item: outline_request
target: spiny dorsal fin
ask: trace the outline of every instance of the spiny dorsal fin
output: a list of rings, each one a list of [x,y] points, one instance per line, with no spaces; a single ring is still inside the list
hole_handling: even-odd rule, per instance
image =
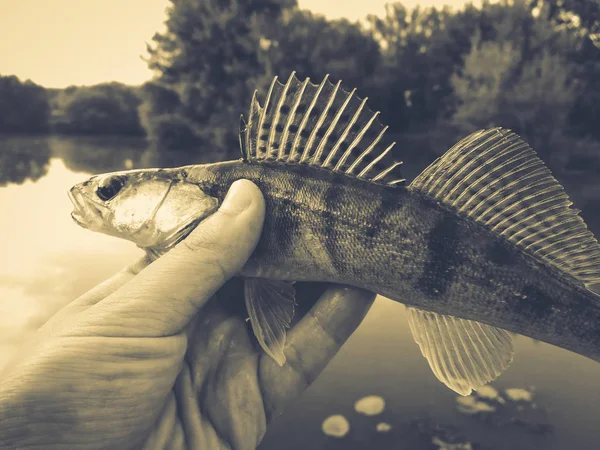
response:
[[[531,148],[516,134],[500,128],[494,128],[473,133],[458,143],[426,169],[411,183],[410,187],[436,199],[459,212],[484,225],[543,262],[556,267],[579,280],[586,285],[600,282],[600,246],[576,210],[570,207],[572,203],[561,186]]]
[[[462,395],[466,395],[495,379],[507,369],[512,362],[514,353],[511,338],[506,331],[478,322],[421,310],[413,307],[407,307],[409,325],[414,338],[428,362],[435,376],[449,388]]]
[[[384,137],[386,129],[377,119],[378,113],[373,113],[366,105],[366,98],[361,100],[355,94],[355,90],[347,92],[340,87],[342,83],[332,84],[327,75],[319,85],[312,84],[308,78],[302,82],[296,78],[293,71],[286,84],[280,84],[275,76],[267,95],[264,107],[260,106],[254,94],[251,104],[247,127],[241,129],[242,152],[244,159],[259,161],[276,161],[289,164],[307,164],[342,173],[378,183],[396,185],[405,182],[400,172],[401,161],[395,159],[391,151],[394,144]]]

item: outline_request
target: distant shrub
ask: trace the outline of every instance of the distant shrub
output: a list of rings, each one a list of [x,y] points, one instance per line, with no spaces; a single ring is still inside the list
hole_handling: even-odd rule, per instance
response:
[[[134,89],[120,83],[106,83],[88,87],[69,87],[62,93],[58,94],[54,103],[57,109],[54,113],[53,123],[56,132],[69,134],[102,134],[144,136],[144,130],[140,123],[138,112],[138,107],[141,101]]]
[[[30,81],[21,82],[17,76],[0,76],[0,132],[9,133],[42,133],[48,131],[50,108],[45,88]]]
[[[191,149],[200,146],[202,142],[201,138],[195,133],[193,125],[186,119],[178,115],[166,114],[164,115],[156,116],[152,118],[153,132],[161,144],[161,149],[166,151],[173,150],[180,150]]]

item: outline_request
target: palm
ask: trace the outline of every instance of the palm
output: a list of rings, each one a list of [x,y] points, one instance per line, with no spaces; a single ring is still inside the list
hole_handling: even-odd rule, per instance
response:
[[[333,285],[319,296],[320,288],[308,282],[308,292],[298,285],[296,298],[300,309],[288,333],[284,352],[288,362],[281,367],[258,348],[243,312],[244,304],[239,287],[224,282],[242,270],[258,241],[265,213],[265,204],[258,188],[250,182],[239,180],[233,184],[221,207],[164,256],[150,264],[152,258],[144,257],[67,305],[47,322],[24,349],[9,373],[2,380],[2,390],[13,393],[0,406],[0,447],[13,448],[132,448],[229,448],[233,450],[254,449],[264,434],[270,418],[311,383],[361,322],[374,298],[374,293]],[[302,310],[311,307],[305,316]]]
[[[142,262],[126,269],[66,306],[39,330],[33,342],[43,343],[22,351],[23,360],[58,362],[39,365],[28,385],[29,395],[40,399],[35,405],[35,417],[57,416],[55,410],[59,408],[61,421],[53,421],[51,441],[57,436],[71,448],[88,448],[91,441],[105,448],[128,448],[142,444],[144,448],[229,448],[233,450],[254,449],[265,433],[267,422],[290,400],[298,396],[317,376],[361,322],[375,296],[365,291],[332,285],[324,292],[324,284],[298,282],[296,299],[298,304],[296,316],[288,332],[285,350],[287,361],[282,367],[261,351],[245,318],[246,313],[241,291],[234,281],[226,284],[213,299],[203,306],[189,325],[176,334],[163,334],[155,329],[169,324],[169,317],[159,316],[151,306],[141,314],[135,305],[135,296],[147,298],[154,288],[143,283],[141,288],[127,284],[146,263]],[[120,288],[114,304],[127,310],[115,312],[108,297]],[[18,385],[23,380],[16,360],[12,379]],[[67,413],[73,410],[88,419],[73,422]],[[49,448],[48,437],[42,432],[32,436]],[[177,316],[174,303],[170,302],[171,315]],[[164,304],[166,297],[158,296],[157,304]]]
[[[358,324],[366,312],[366,304],[362,302],[363,313],[357,316],[353,300],[346,291],[344,299],[338,293],[329,297],[328,309],[333,308],[332,302],[347,302],[348,315],[355,318],[341,327],[336,324],[321,323],[327,317],[320,317],[319,304],[313,307],[323,290],[322,286],[306,283],[298,289],[299,312],[289,332],[286,350],[287,362],[282,368],[263,352],[254,339],[250,323],[244,320],[240,307],[244,304],[238,289],[225,287],[214,300],[208,303],[188,331],[189,339],[183,366],[168,400],[174,401],[176,408],[164,408],[155,429],[165,428],[165,424],[177,428],[163,431],[173,439],[187,443],[188,448],[211,448],[254,449],[263,437],[267,424],[276,412],[281,410],[285,403],[300,394],[316,377]],[[310,314],[302,314],[311,307]],[[347,315],[340,311],[342,317]]]

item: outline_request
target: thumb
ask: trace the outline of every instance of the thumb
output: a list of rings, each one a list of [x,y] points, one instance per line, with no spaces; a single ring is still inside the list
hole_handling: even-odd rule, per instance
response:
[[[81,320],[92,326],[95,334],[114,336],[156,337],[179,333],[191,320],[197,312],[226,281],[240,271],[254,250],[261,233],[265,212],[264,198],[256,185],[247,180],[239,180],[233,183],[220,209],[203,222],[185,239],[166,254],[144,269],[128,283],[89,309]]]

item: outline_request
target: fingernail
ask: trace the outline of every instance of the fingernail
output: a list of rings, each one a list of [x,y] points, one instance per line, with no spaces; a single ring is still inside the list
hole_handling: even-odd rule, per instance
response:
[[[221,209],[237,214],[242,212],[250,205],[252,198],[246,186],[247,180],[236,180],[231,186],[222,204]]]

